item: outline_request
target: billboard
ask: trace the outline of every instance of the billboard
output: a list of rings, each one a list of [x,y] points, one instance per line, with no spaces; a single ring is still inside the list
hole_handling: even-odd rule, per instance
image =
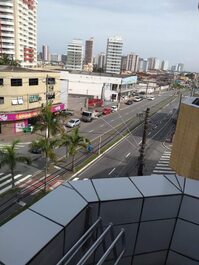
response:
[[[130,77],[122,78],[122,85],[127,85],[136,84],[137,82],[137,76],[128,76]]]

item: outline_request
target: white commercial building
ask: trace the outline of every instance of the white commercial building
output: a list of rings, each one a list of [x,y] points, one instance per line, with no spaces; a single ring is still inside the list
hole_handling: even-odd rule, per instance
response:
[[[78,39],[74,39],[73,41],[68,44],[67,53],[67,62],[66,69],[69,70],[74,70],[81,71],[83,66],[84,49],[83,48],[83,41]]]
[[[120,84],[121,86],[122,78],[120,77],[113,77],[109,75],[103,74],[102,75],[93,73],[88,74],[80,72],[80,73],[77,72],[61,71],[61,85],[62,83],[61,96],[66,94],[65,93],[66,89],[69,95],[77,95],[85,97],[90,97],[102,99],[109,101],[110,100],[117,100],[118,98],[118,93]],[[65,97],[62,101],[63,102],[65,101]]]
[[[122,51],[123,46],[123,42],[121,37],[115,36],[116,37],[112,37],[108,38],[107,42],[106,59],[106,73],[119,74],[120,74],[121,63]]]
[[[0,2],[0,54],[7,54],[12,58],[18,61],[23,67],[27,67],[36,66],[37,62],[37,0],[5,0]]]

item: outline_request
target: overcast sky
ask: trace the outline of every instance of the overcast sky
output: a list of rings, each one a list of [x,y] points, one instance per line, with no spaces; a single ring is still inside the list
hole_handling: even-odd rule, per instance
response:
[[[168,59],[170,66],[180,62],[184,63],[186,70],[199,72],[199,21],[198,0],[39,0],[38,9],[38,48],[39,52],[43,43],[49,45],[51,53],[66,53],[67,45],[73,38],[79,38],[85,40],[94,37],[94,55],[100,52],[105,52],[107,39],[110,36],[118,35],[122,37],[124,42],[123,50],[123,54],[134,52],[143,58],[152,57],[157,57],[161,60]]]

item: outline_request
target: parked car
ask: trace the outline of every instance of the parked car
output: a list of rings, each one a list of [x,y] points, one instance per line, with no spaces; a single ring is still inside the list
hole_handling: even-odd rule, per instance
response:
[[[36,147],[31,147],[30,152],[34,154],[41,154],[42,153],[42,149],[39,147],[34,146]]]
[[[153,96],[148,96],[147,99],[150,100],[154,100],[156,98]]]
[[[133,100],[129,100],[125,103],[128,105],[129,105],[133,104]]]
[[[72,128],[76,127],[80,125],[80,119],[75,119],[77,118],[69,120],[66,124],[66,127]]]
[[[139,102],[143,99],[137,96],[133,98],[133,101],[135,102]]]
[[[111,108],[104,108],[102,112],[103,115],[107,115],[111,113],[112,112]]]
[[[65,115],[68,116],[73,116],[74,115],[74,111],[70,110],[63,110],[61,111],[60,112],[60,113]]]
[[[114,105],[115,106],[111,106],[111,111],[114,112],[118,110],[118,106]]]

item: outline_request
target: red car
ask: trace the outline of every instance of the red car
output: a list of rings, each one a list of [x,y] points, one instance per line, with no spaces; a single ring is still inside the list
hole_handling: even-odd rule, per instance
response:
[[[103,115],[107,115],[111,113],[112,112],[111,108],[104,108],[102,112]]]

